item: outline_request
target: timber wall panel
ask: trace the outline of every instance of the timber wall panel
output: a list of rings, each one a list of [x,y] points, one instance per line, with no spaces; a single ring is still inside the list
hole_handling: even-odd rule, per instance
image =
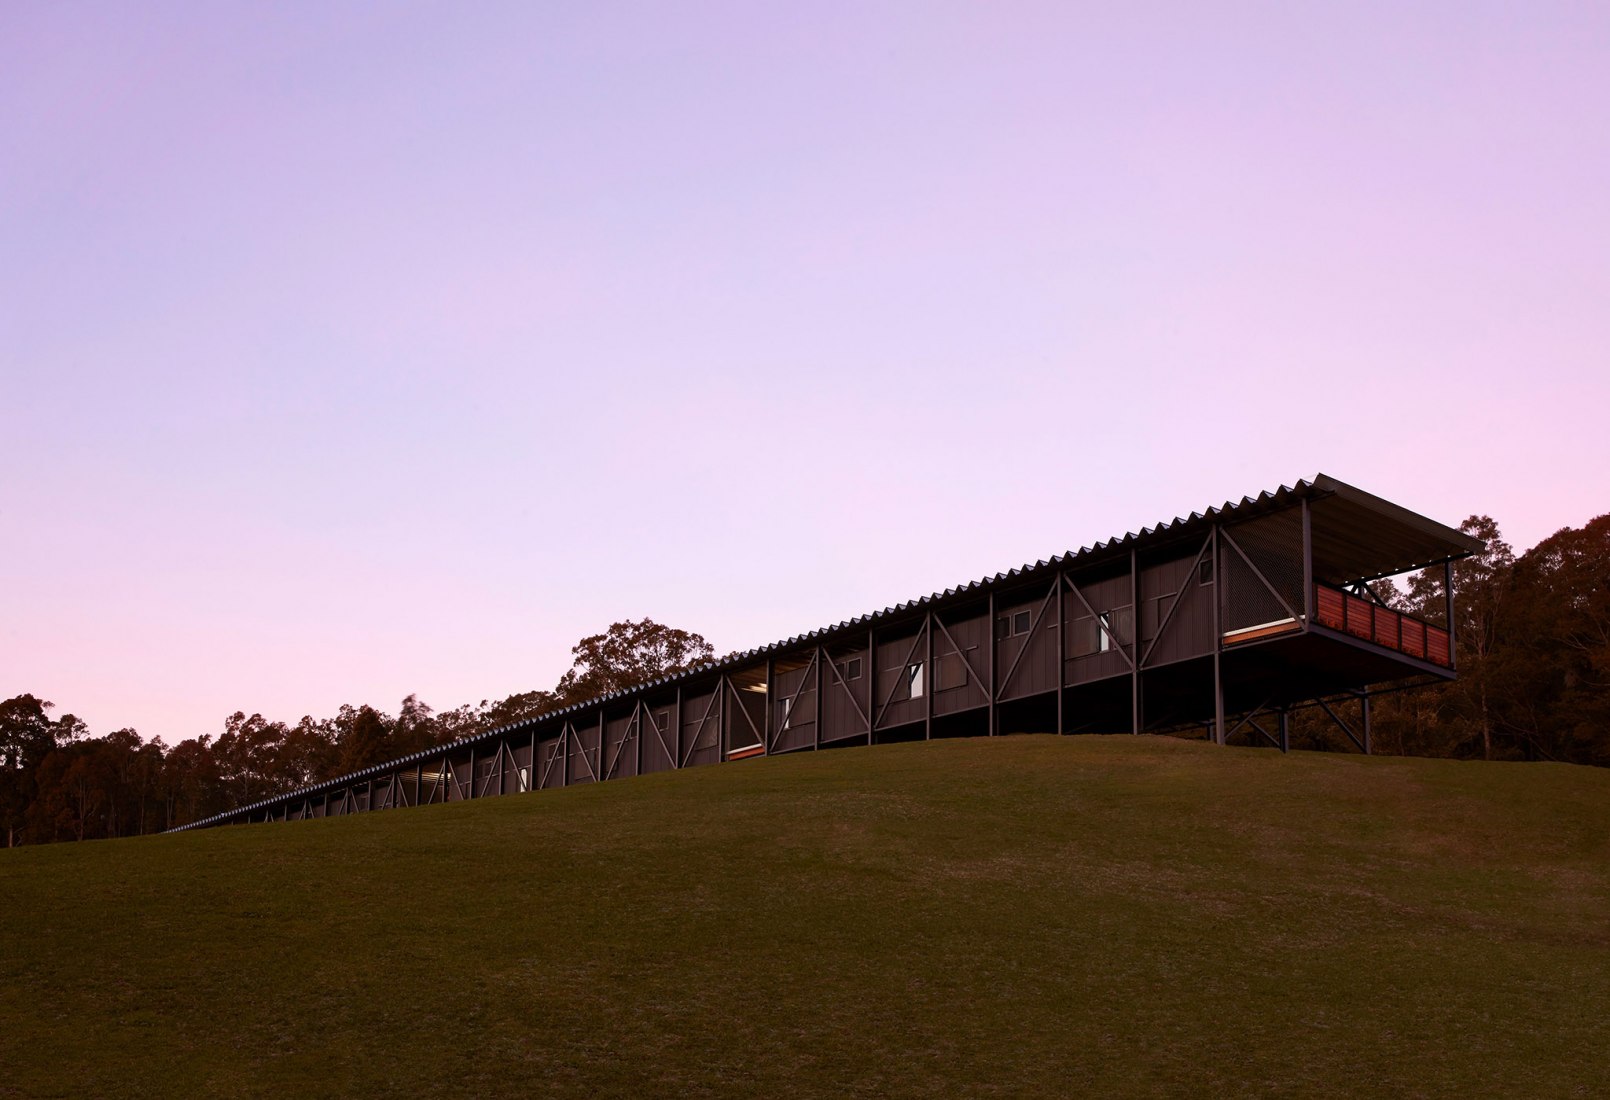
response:
[[[814,662],[799,668],[774,673],[774,703],[771,709],[772,731],[769,743],[769,752],[783,752],[814,745],[816,740],[816,726],[818,703],[815,690],[816,668]]]
[[[636,775],[637,738],[641,734],[638,727],[643,718],[642,708],[608,720],[604,744],[602,776],[606,778],[620,778]]]
[[[696,694],[685,695],[683,703],[683,733],[680,743],[684,766],[695,766],[718,762],[720,758],[720,741],[723,725],[721,711],[722,694],[719,684],[711,684]]]
[[[933,643],[935,666],[933,672],[935,716],[944,716],[988,704],[988,690],[983,678],[988,676],[988,646],[991,642],[991,628],[987,612],[976,616],[943,622],[943,629],[935,628]]]
[[[549,789],[564,786],[564,740],[561,736],[538,742],[538,768],[537,785],[539,789]]]
[[[1214,649],[1213,630],[1213,602],[1216,584],[1200,584],[1195,564],[1197,554],[1193,551],[1189,556],[1144,566],[1140,575],[1142,652],[1156,638],[1146,665],[1150,667],[1212,653]],[[1169,618],[1170,608],[1176,593],[1181,593],[1178,606]],[[1167,625],[1160,637],[1157,632],[1166,617]]]
[[[868,729],[867,719],[862,715],[869,715],[871,675],[867,649],[840,649],[831,653],[823,669],[823,698],[821,706],[822,742],[826,743],[866,736]],[[843,679],[847,666],[852,662],[859,662],[857,678],[849,680]]]
[[[926,716],[926,705],[921,697],[912,700],[908,690],[907,670],[910,665],[925,664],[926,653],[920,631],[896,637],[878,639],[874,658],[876,670],[874,681],[876,702],[875,713],[877,729],[884,729],[921,720]],[[930,678],[924,675],[925,691]]]
[[[1029,634],[1003,638],[998,641],[997,667],[999,676],[998,699],[1003,700],[1017,699],[1054,690],[1057,686],[1057,607],[1054,599],[1046,599],[1051,593],[1049,584],[1042,592],[1018,595],[1009,602],[998,602],[997,620],[1026,611],[1032,616]]]

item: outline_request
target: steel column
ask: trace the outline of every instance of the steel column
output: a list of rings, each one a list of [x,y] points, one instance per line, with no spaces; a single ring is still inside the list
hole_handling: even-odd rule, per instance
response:
[[[1284,753],[1289,752],[1289,715],[1287,707],[1282,706],[1278,713],[1280,750]]]
[[[469,749],[468,792],[467,797],[472,799],[475,797],[476,775],[476,754],[472,744]]]
[[[933,721],[933,698],[935,690],[933,628],[933,613],[929,611],[925,619],[924,630],[926,638],[926,652],[924,669],[925,689],[925,740],[931,740]]]
[[[1219,527],[1215,523],[1211,533],[1213,563],[1212,626],[1214,639],[1213,660],[1214,695],[1214,741],[1221,746],[1227,743],[1225,725],[1224,702],[1221,660],[1223,645],[1223,636],[1221,620],[1221,594],[1224,587],[1220,582],[1221,568],[1219,549]]]
[[[1139,645],[1141,616],[1139,602],[1138,563],[1138,553],[1131,543],[1130,558],[1131,586],[1132,630],[1131,655],[1132,734],[1138,735],[1142,730],[1140,669],[1139,663],[1140,653]]]
[[[1366,755],[1371,755],[1373,751],[1372,732],[1372,706],[1371,697],[1366,689],[1361,695],[1363,751]]]
[[[1301,503],[1302,556],[1304,601],[1304,631],[1312,626],[1314,610],[1315,590],[1313,569],[1312,537],[1310,503],[1306,496]]]
[[[1064,685],[1066,661],[1065,652],[1065,625],[1064,574],[1059,570],[1056,576],[1057,634],[1056,701],[1056,733],[1060,736],[1066,733],[1064,706]]]
[[[766,666],[766,706],[765,710],[766,718],[763,728],[762,746],[765,754],[770,754],[774,740],[772,734],[772,724],[775,717],[774,698],[775,685],[774,672],[774,659],[768,655]]]
[[[814,731],[813,750],[820,750],[822,738],[822,730],[825,719],[825,698],[823,690],[823,663],[826,658],[825,652],[822,646],[818,645],[816,652],[815,685],[816,701],[816,713],[814,725]]]
[[[1452,560],[1446,560],[1444,566],[1446,625],[1448,637],[1449,670],[1456,670],[1457,666],[1455,635],[1455,608],[1453,570]]]
[[[988,627],[986,635],[988,642],[988,655],[987,668],[988,672],[987,693],[988,708],[987,719],[989,736],[995,736],[997,732],[996,681],[996,654],[997,646],[996,595],[992,588],[988,598]]]
[[[876,683],[875,628],[868,627],[868,647],[864,675],[868,688],[868,705],[866,714],[868,726],[868,747],[874,743],[876,710]]]

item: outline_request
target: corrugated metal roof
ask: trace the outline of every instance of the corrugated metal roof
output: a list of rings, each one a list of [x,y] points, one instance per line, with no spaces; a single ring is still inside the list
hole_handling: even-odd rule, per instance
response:
[[[217,824],[275,806],[350,786],[355,782],[485,742],[502,740],[508,735],[677,684],[729,673],[758,659],[807,644],[819,644],[843,633],[894,621],[942,603],[964,599],[1013,582],[1025,581],[1054,568],[1093,564],[1131,548],[1164,543],[1183,537],[1222,518],[1244,519],[1292,505],[1305,498],[1340,496],[1397,524],[1408,526],[1431,541],[1445,544],[1450,558],[1466,557],[1484,547],[1479,540],[1320,473],[1314,479],[1249,496],[1182,517],[1178,516],[1124,535],[1015,568],[758,647],[729,655],[725,659],[602,696],[596,697],[300,789],[255,802],[169,831],[177,832]]]

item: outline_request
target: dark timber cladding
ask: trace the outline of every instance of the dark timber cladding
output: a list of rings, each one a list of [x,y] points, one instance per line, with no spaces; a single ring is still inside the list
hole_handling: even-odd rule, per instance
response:
[[[1378,600],[1371,582],[1411,570],[1440,566],[1447,593],[1452,562],[1482,549],[1478,540],[1324,475],[1279,489],[731,657],[720,663],[571,707],[184,826],[308,818],[525,792],[767,755],[891,741],[1024,732],[1183,732],[1287,748],[1287,718],[1293,709],[1317,706],[1360,751],[1370,752],[1370,695],[1455,676],[1450,596],[1432,622],[1396,612]]]

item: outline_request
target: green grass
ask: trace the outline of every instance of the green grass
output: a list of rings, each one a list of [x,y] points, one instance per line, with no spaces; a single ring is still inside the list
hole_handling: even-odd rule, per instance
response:
[[[342,819],[0,852],[0,1096],[458,1094],[768,1096],[1220,1095],[1595,1096],[1610,1092],[1610,772],[1549,765],[1477,764],[1225,749],[1168,739],[1021,737],[859,749],[715,767],[535,795]]]

